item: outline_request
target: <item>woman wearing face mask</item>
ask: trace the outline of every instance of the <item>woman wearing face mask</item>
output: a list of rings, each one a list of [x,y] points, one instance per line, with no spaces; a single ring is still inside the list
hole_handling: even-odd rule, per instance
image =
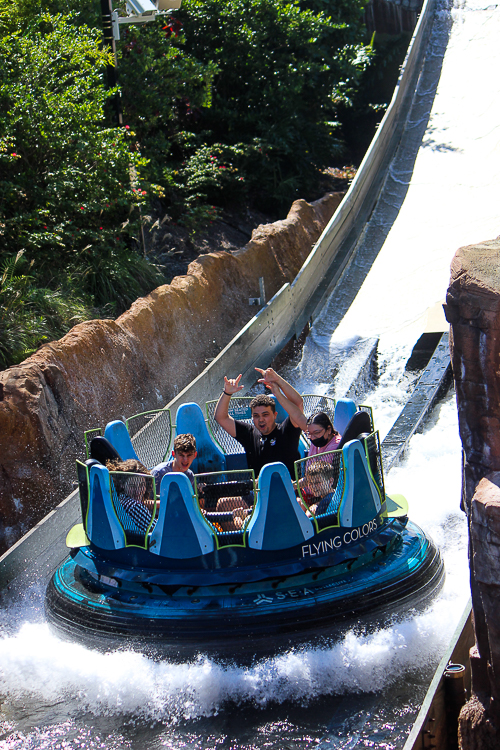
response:
[[[318,412],[307,419],[307,426],[306,431],[311,444],[308,455],[310,457],[316,456],[317,454],[337,450],[342,437],[334,427],[328,415],[324,412]]]
[[[331,483],[333,489],[336,486],[338,474],[338,463],[334,458],[335,454],[327,452],[337,450],[341,441],[341,435],[334,427],[328,415],[324,412],[317,412],[308,418],[304,430],[311,443],[308,453],[308,459],[305,463],[306,474],[310,473],[316,467],[322,463],[328,464],[333,473],[331,476]],[[310,507],[307,508],[302,505],[303,509],[309,514],[313,500],[310,487],[303,477],[299,482],[302,492],[303,498]],[[321,461],[313,458],[319,454],[327,454],[320,457]]]

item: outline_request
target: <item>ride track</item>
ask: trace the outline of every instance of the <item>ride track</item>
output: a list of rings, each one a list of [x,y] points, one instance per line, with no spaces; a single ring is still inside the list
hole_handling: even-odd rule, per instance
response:
[[[398,147],[400,135],[420,76],[436,5],[435,0],[424,3],[419,23],[412,40],[405,65],[391,104],[349,192],[293,283],[285,285],[196,380],[189,386],[168,406],[173,411],[183,401],[195,400],[204,401],[219,392],[223,374],[242,369],[248,380],[255,364],[262,366],[271,361],[291,337],[301,332],[304,325],[312,319],[328,297],[339,288],[343,273],[356,255],[358,238],[363,234],[368,218],[374,211],[389,162]],[[77,492],[73,492],[4,555],[0,558],[0,601],[5,605],[15,602],[35,583],[47,580],[52,572],[66,555],[65,538],[69,529],[81,519]],[[441,339],[434,355],[420,377],[417,385],[389,434],[382,444],[386,471],[403,453],[411,435],[423,421],[431,406],[445,387],[450,374],[446,335]],[[352,713],[352,701],[350,697],[345,702],[346,715]],[[419,731],[426,729],[426,715],[424,710]]]
[[[327,299],[342,281],[342,275],[355,256],[358,241],[378,199],[388,165],[398,146],[423,62],[429,30],[432,24],[436,0],[425,0],[393,98],[348,192],[292,284],[286,284],[240,332],[207,368],[167,406],[173,413],[180,404],[187,401],[202,403],[219,391],[224,373],[238,369],[249,379],[256,365],[268,365],[294,335],[299,335],[307,323],[312,321]],[[69,529],[80,520],[79,493],[75,490],[39,523],[0,558],[0,600],[4,605],[37,580],[45,580],[67,555],[65,540]],[[422,422],[450,377],[447,334],[444,334],[428,366],[420,377],[415,391],[382,447],[388,461],[386,471],[403,452],[411,436]]]

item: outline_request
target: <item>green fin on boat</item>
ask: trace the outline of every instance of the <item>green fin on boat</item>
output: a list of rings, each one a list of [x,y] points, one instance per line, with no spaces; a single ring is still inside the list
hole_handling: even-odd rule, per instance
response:
[[[390,497],[386,495],[386,517],[400,517],[408,515],[408,502],[404,496],[400,494],[394,494]]]
[[[68,533],[66,539],[66,546],[70,548],[82,547],[83,546],[88,546],[90,542],[87,536],[82,523],[80,523],[72,527]]]

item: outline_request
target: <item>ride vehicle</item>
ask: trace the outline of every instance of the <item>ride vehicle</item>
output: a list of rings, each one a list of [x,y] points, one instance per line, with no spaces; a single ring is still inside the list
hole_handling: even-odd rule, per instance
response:
[[[283,463],[264,465],[257,479],[248,467],[240,444],[219,427],[214,419],[215,401],[206,404],[206,418],[198,404],[183,404],[178,410],[174,427],[169,410],[147,412],[106,426],[104,433],[122,459],[138,457],[145,466],[152,466],[168,458],[173,435],[189,432],[196,437],[198,454],[191,468],[195,473],[195,489],[184,473],[167,473],[161,481],[158,513],[153,509],[147,530],[141,532],[120,503],[123,476],[92,459],[77,463],[82,520],[68,535],[69,556],[55,572],[46,590],[46,612],[49,623],[59,634],[99,648],[134,647],[182,657],[201,651],[226,656],[257,654],[283,649],[296,642],[334,636],[336,623],[399,610],[427,601],[442,584],[444,573],[439,551],[422,530],[408,519],[406,499],[385,494],[379,435],[373,428],[372,410],[348,400],[304,395],[305,414],[327,410],[337,430],[345,435],[361,412],[369,429],[333,452],[307,457],[308,443],[301,437],[301,459],[295,463],[294,483]],[[232,398],[230,416],[250,420],[249,398]],[[154,477],[143,474],[136,476],[145,493],[156,500]],[[239,514],[225,510],[228,498],[246,509]],[[87,448],[92,437],[103,432],[99,429],[86,433]],[[324,484],[321,489],[312,477],[314,467]],[[278,403],[278,422],[285,416]]]

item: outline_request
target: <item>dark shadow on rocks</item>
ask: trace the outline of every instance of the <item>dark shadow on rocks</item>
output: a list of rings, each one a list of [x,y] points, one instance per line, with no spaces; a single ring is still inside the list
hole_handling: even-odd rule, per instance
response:
[[[143,247],[149,260],[159,266],[165,276],[166,282],[170,282],[175,276],[186,275],[189,264],[199,256],[220,250],[234,252],[244,247],[251,239],[253,230],[262,225],[270,224],[286,217],[287,212],[282,216],[264,213],[253,208],[250,204],[240,209],[217,209],[219,214],[217,219],[197,231],[189,231],[185,226],[173,222],[167,211],[159,201],[153,206],[151,215],[144,216]],[[318,188],[314,195],[301,197],[310,202],[332,192],[346,192],[356,172],[356,167],[331,167],[324,170],[319,177]]]

